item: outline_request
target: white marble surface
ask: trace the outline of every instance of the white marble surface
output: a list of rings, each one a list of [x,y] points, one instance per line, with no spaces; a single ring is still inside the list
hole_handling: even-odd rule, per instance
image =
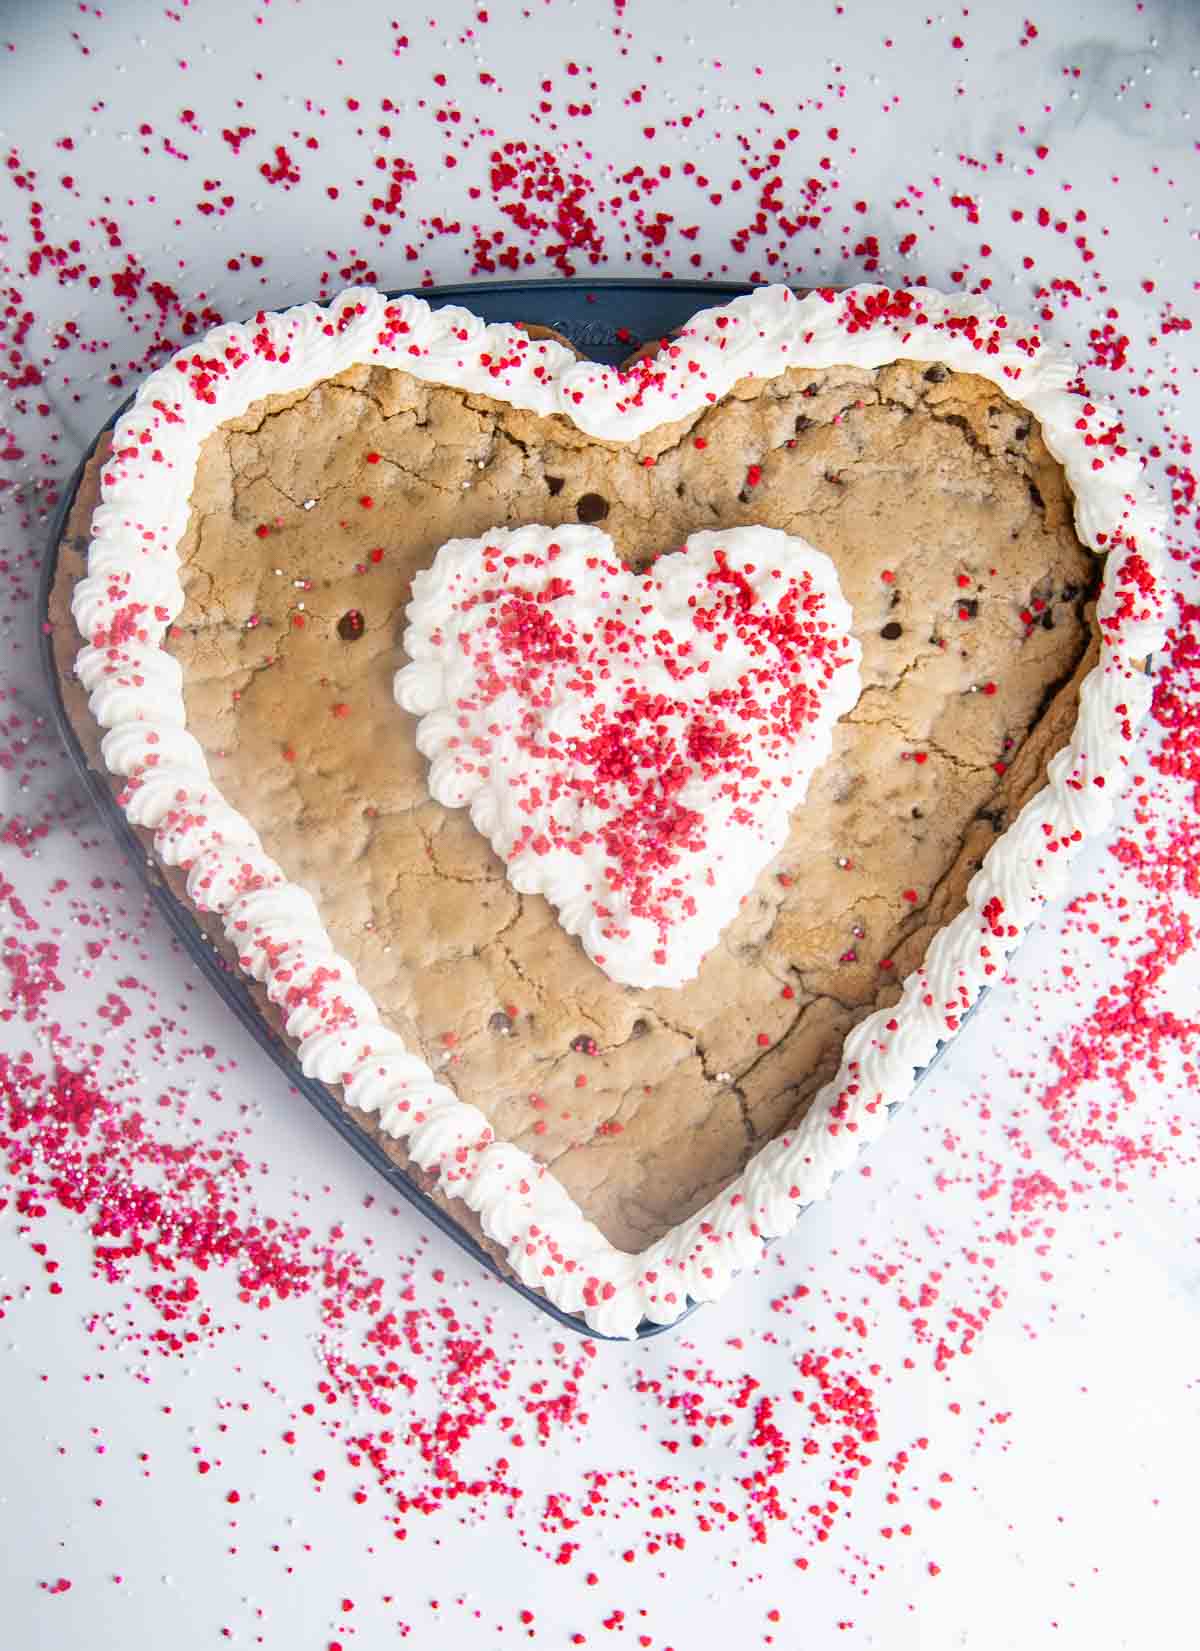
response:
[[[316,1399],[330,1336],[311,1293],[262,1315],[238,1302],[232,1271],[205,1274],[201,1291],[221,1329],[181,1358],[146,1355],[146,1276],[132,1265],[124,1287],[97,1279],[81,1219],[0,1208],[0,1374],[5,1643],[20,1651],[174,1645],[552,1647],[614,1643],[689,1651],[718,1639],[812,1651],[837,1644],[926,1651],[1080,1645],[1095,1651],[1189,1644],[1200,1331],[1195,1203],[1196,1089],[1185,1038],[1167,1042],[1159,1072],[1133,1064],[1127,1101],[1106,1071],[1077,1098],[1113,1097],[1091,1168],[1063,1157],[1038,1106],[1054,1056],[1147,947],[1152,896],[1101,844],[1086,857],[1073,910],[1057,913],[857,1176],[728,1301],[695,1317],[677,1338],[597,1353],[585,1389],[591,1419],[524,1453],[516,1517],[495,1502],[407,1520],[407,1542],[394,1541],[382,1491],[352,1501],[362,1477],[302,1405]],[[19,502],[53,462],[60,476],[118,399],[151,337],[152,280],[231,315],[308,296],[358,257],[387,284],[468,277],[472,226],[501,227],[486,156],[505,141],[543,144],[578,173],[604,249],[592,273],[771,274],[811,282],[862,279],[875,235],[882,278],[992,279],[994,296],[1028,313],[1056,277],[1082,291],[1046,328],[1082,351],[1110,305],[1130,343],[1126,372],[1095,371],[1096,388],[1121,395],[1156,480],[1198,411],[1196,331],[1163,332],[1164,305],[1194,310],[1200,19],[1186,2],[925,9],[857,1],[800,7],[782,22],[767,5],[490,4],[401,19],[411,43],[394,55],[392,13],[374,4],[74,5],[42,0],[0,14],[0,137],[21,155],[0,185],[8,339],[26,307],[43,387],[0,390],[0,415],[27,456],[4,461],[3,534],[0,815],[52,822],[32,854],[0,841],[0,934],[58,943],[65,991],[49,1004],[65,1036],[95,1040],[101,1075],[136,1074],[129,1101],[161,1129],[204,1140],[238,1128],[258,1211],[345,1231],[396,1292],[414,1254],[416,1303],[447,1301],[512,1364],[514,1390],[526,1392],[558,1336],[405,1210],[367,1202],[374,1185],[196,979],[96,825],[46,799],[72,797],[53,738],[8,724],[40,705],[29,593],[40,531]],[[798,1418],[796,1356],[853,1340],[852,1365],[876,1386],[880,1436],[828,1543],[811,1542],[809,1502],[826,1494],[831,1459],[796,1460],[779,1481],[784,1513],[765,1546],[679,1518],[687,1548],[644,1553],[656,1477],[700,1473],[732,1505],[751,1456],[744,1413],[684,1462],[661,1447],[675,1425],[634,1382],[689,1388],[683,1369],[754,1378]],[[755,215],[737,138],[763,154],[788,127],[780,200],[797,214],[810,178],[837,189],[835,211],[768,271],[775,234],[733,251],[729,236]],[[586,1491],[588,1471],[621,1467],[641,1504],[575,1529],[581,1552],[564,1568],[529,1551],[547,1493]],[[971,1352],[939,1370],[898,1296],[941,1272],[928,1320],[944,1327],[948,1301],[990,1311]],[[375,152],[409,157],[417,174],[389,242],[361,223]],[[40,200],[47,243],[103,277],[96,291],[31,266],[30,201]],[[1192,1015],[1200,969],[1185,953],[1144,1008]],[[20,1017],[0,1022],[0,1050],[49,1063],[52,1033]],[[674,169],[650,200],[600,210],[633,165]],[[1114,1179],[1108,1137],[1164,1142],[1155,1174],[1144,1155]],[[1021,1209],[1019,1178],[1039,1172],[1066,1189],[1062,1208]],[[459,166],[444,172],[434,106],[458,109]],[[146,272],[140,298],[124,315],[111,287],[132,252]],[[929,1439],[897,1506],[884,1459]],[[636,210],[673,214],[647,271]],[[289,191],[258,175],[281,142],[301,165]],[[1162,834],[1189,808],[1181,785],[1155,794]],[[435,1412],[429,1355],[413,1359],[422,1416]],[[813,1293],[786,1318],[769,1305],[802,1281]],[[130,1016],[101,1036],[108,993],[128,999]],[[439,214],[463,228],[421,243],[422,221]],[[54,336],[71,321],[91,348],[60,352]],[[184,1098],[182,1120],[154,1102],[173,1085]],[[235,204],[204,218],[194,203],[230,193]],[[867,1275],[891,1260],[902,1270],[893,1289]],[[54,1295],[32,1237],[59,1262]],[[487,1426],[476,1441],[482,1461],[504,1448]],[[220,133],[254,126],[239,155]],[[569,99],[592,103],[591,116],[564,117]]]

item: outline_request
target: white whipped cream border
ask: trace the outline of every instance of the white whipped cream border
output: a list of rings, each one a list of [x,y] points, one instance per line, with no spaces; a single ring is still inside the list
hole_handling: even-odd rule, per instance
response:
[[[75,669],[101,727],[104,763],[130,782],[120,800],[130,821],[152,830],[163,862],[188,867],[188,898],[220,916],[244,967],[282,1008],[306,1075],[342,1089],[348,1105],[372,1114],[450,1194],[467,1203],[520,1278],[604,1335],[633,1336],[640,1322],[671,1323],[691,1300],[712,1300],[851,1165],[990,979],[995,978],[1046,901],[1061,893],[1081,842],[1109,826],[1135,728],[1148,709],[1153,685],[1138,663],[1162,645],[1165,623],[1154,598],[1120,582],[1137,569],[1161,575],[1165,512],[1140,480],[1141,462],[1094,441],[1118,414],[1094,401],[1084,431],[1072,362],[977,298],[914,291],[923,318],[859,324],[862,307],[887,298],[881,286],[798,297],[776,285],[699,313],[657,357],[628,378],[510,325],[487,325],[465,310],[350,288],[324,308],[311,304],[215,329],[149,377],[116,427],[93,524],[87,571],[72,602],[83,645]],[[847,1037],[840,1069],[795,1129],[769,1142],[721,1195],[637,1256],[615,1250],[547,1169],[518,1147],[495,1139],[481,1111],[459,1100],[380,1018],[374,1002],[333,947],[314,902],[263,850],[254,827],[218,794],[198,742],[187,732],[180,669],[160,644],[184,602],[177,560],[202,441],[262,396],[302,390],[355,364],[376,364],[571,420],[586,433],[627,442],[716,401],[742,376],[772,377],[789,366],[880,365],[906,358],[985,376],[1035,415],[1074,492],[1080,539],[1110,553],[1100,598],[1101,660],[1084,682],[1072,741],[1051,761],[1047,784],[993,847],[969,885],[967,908],[937,935],[895,1007],[870,1014]],[[141,634],[114,644],[106,634],[114,621]]]

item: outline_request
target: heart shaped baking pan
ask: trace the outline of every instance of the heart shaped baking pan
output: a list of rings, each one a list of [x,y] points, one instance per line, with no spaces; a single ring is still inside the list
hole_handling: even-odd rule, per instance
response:
[[[337,1130],[440,1228],[560,1322],[595,1335],[653,1334],[720,1290],[849,1165],[971,1011],[1091,833],[1102,828],[1149,685],[1138,664],[1157,643],[1156,560],[1162,521],[1111,409],[1088,400],[1066,358],[980,301],[862,287],[843,294],[632,282],[546,282],[385,295],[362,291],[211,334],[148,381],[112,445],[103,434],[58,510],[43,576],[44,658],[58,724],[87,787],[178,934],[244,1023]],[[494,574],[504,546],[578,562],[624,592],[681,589],[682,645],[653,619],[593,637],[562,578],[516,594],[544,632],[548,601],[602,675],[631,646],[690,672],[686,627],[706,578],[669,557],[687,539],[711,554],[728,624],[752,650],[784,634],[763,582],[789,579],[786,546],[814,545],[838,613],[851,613],[863,692],[832,731],[803,806],[779,830],[680,973],[659,904],[659,950],[604,974],[604,948],[630,932],[575,874],[566,837],[552,905],[509,852],[540,835],[538,796],[556,780],[553,746],[540,747],[537,783],[508,763],[535,828],[500,840],[512,877],[457,802],[469,772],[480,822],[479,756],[502,734],[467,688],[439,705],[438,547],[460,534]],[[670,716],[623,715],[592,773],[589,806],[609,805],[612,773],[649,757]],[[408,697],[441,729],[433,746],[392,695],[417,577],[426,675]],[[738,745],[731,686],[710,694],[678,751],[730,753]],[[761,697],[736,671],[729,680],[758,717]],[[1111,553],[1096,609],[1099,562],[1083,545]],[[526,719],[542,687],[520,681]],[[474,602],[513,606],[484,583]]]

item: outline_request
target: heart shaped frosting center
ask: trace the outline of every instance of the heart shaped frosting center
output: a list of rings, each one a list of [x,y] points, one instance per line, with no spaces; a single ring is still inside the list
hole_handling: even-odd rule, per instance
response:
[[[472,820],[504,861],[514,889],[545,895],[597,965],[620,984],[675,987],[691,979],[767,863],[779,852],[812,774],[829,753],[834,724],[858,699],[860,651],[832,561],[803,540],[762,526],[698,534],[639,574],[621,562],[608,535],[596,528],[531,526],[444,544],[431,567],[415,577],[404,644],[410,660],[396,675],[396,698],[420,717],[417,745],[430,760],[429,791],[446,807],[470,806]]]

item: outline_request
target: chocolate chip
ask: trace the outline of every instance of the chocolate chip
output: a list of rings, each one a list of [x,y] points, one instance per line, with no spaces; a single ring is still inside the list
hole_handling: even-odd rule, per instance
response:
[[[551,496],[556,496],[561,490],[564,484],[564,479],[560,477],[547,475],[545,479],[548,490]]]
[[[579,498],[576,505],[577,518],[582,523],[587,524],[600,521],[607,517],[610,507],[609,503],[603,496],[590,491]]]
[[[959,601],[958,608],[960,615],[964,615],[968,618],[973,619],[977,617],[979,603],[977,599],[972,598]]]
[[[1048,610],[1041,616],[1041,624],[1043,629],[1049,631],[1055,628],[1054,620],[1052,611]]]
[[[598,1046],[595,1038],[588,1034],[581,1034],[575,1036],[571,1041],[570,1047],[573,1052],[593,1056],[598,1053]]]
[[[650,1025],[645,1019],[638,1019],[633,1024],[631,1030],[631,1036],[639,1038],[648,1034],[650,1030]]]
[[[350,609],[339,620],[337,624],[337,633],[342,640],[349,642],[361,639],[365,633],[365,622],[363,614],[358,609]]]
[[[806,386],[802,392],[805,397],[810,398],[815,398],[819,392],[819,386],[814,383]]]
[[[1044,501],[1039,489],[1031,479],[1027,484],[1030,497],[1035,508],[1044,512],[1045,508]]]
[[[813,427],[813,421],[804,415],[800,415],[795,418],[794,430],[795,434],[800,434]]]
[[[1076,600],[1080,594],[1079,587],[1072,583],[1067,583],[1063,588],[1061,595],[1061,600],[1067,604]]]
[[[937,384],[943,383],[949,376],[948,369],[939,363],[928,368],[923,375],[925,380],[930,383]]]
[[[489,1029],[494,1033],[506,1035],[512,1032],[514,1023],[512,1017],[503,1010],[498,1010],[491,1015],[488,1023]]]
[[[971,448],[977,451],[981,449],[981,444],[970,423],[964,415],[958,414],[947,414],[942,417],[941,422],[958,428],[966,441]]]
[[[886,640],[893,641],[899,639],[903,633],[903,628],[899,622],[891,621],[883,627],[880,633],[881,637]]]

